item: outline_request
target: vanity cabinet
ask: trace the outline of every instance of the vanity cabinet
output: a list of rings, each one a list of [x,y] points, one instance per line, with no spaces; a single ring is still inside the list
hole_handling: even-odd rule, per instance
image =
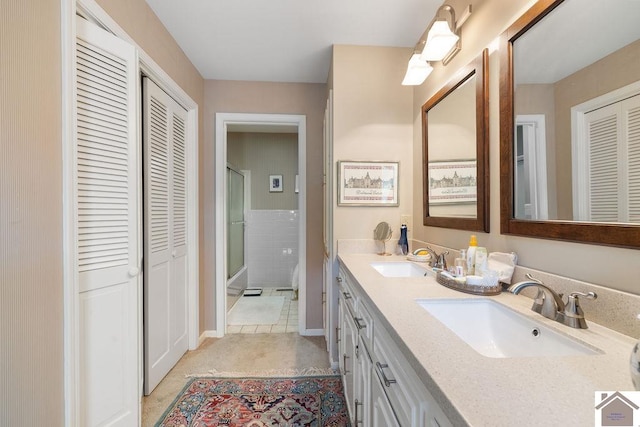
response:
[[[338,279],[340,290],[338,306],[339,316],[339,339],[338,346],[340,357],[339,364],[352,426],[377,427],[447,427],[451,425],[409,364],[379,320],[368,307],[369,302],[362,296],[353,280],[341,267]]]
[[[380,381],[376,380],[371,382],[371,427],[401,427],[394,414],[393,410]]]
[[[349,414],[354,414],[355,409],[354,392],[354,371],[356,358],[357,332],[352,315],[342,295],[341,295],[338,302],[339,332],[339,340],[338,344],[339,358],[339,366],[342,379],[345,397]]]

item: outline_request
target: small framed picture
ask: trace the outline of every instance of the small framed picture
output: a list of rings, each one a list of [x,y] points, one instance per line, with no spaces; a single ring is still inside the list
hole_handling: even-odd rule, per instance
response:
[[[270,175],[269,178],[269,192],[283,192],[283,179],[282,175]]]
[[[398,191],[399,162],[347,161],[338,161],[338,206],[399,206]]]

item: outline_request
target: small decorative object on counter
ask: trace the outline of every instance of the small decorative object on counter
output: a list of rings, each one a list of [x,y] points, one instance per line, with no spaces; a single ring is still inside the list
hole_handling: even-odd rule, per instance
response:
[[[469,245],[466,256],[467,256],[467,266],[466,270],[468,275],[473,275],[475,272],[475,260],[476,256],[477,240],[476,235],[471,235]]]
[[[421,249],[416,249],[412,254],[408,254],[407,257],[408,260],[416,262],[427,262],[431,261],[431,256],[427,250],[423,248],[419,248]]]
[[[399,237],[398,245],[400,249],[400,251],[403,255],[407,255],[409,253],[409,249],[407,233],[407,228],[406,224],[402,224],[400,230],[400,239]]]
[[[467,266],[466,253],[466,249],[461,249],[460,252],[460,256],[454,260],[454,267],[455,271],[454,272],[455,276],[460,277],[462,277],[466,275]]]

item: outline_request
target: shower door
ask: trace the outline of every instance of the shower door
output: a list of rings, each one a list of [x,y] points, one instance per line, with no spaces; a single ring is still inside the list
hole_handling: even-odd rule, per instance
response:
[[[227,279],[231,278],[241,270],[245,263],[244,250],[244,242],[245,238],[244,233],[245,226],[244,211],[244,196],[245,178],[243,174],[227,166],[227,270]]]

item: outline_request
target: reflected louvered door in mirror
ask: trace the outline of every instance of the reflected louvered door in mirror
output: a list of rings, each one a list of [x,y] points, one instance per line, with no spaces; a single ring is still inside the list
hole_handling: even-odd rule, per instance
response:
[[[138,424],[139,381],[139,299],[140,234],[138,218],[139,173],[136,85],[137,66],[135,50],[132,46],[79,17],[77,21],[76,65],[76,109],[77,119],[75,176],[77,267],[79,294],[79,360],[78,375],[79,420],[75,424],[85,426],[129,426]]]
[[[585,113],[583,134],[587,143],[575,146],[574,179],[578,189],[574,189],[574,218],[583,221],[613,223],[617,222],[630,223],[640,223],[640,149],[640,94],[625,99]]]
[[[186,217],[186,111],[152,81],[145,77],[143,81],[144,209],[144,253],[144,283],[145,367],[144,392],[148,395],[188,349],[187,320],[187,300]]]

